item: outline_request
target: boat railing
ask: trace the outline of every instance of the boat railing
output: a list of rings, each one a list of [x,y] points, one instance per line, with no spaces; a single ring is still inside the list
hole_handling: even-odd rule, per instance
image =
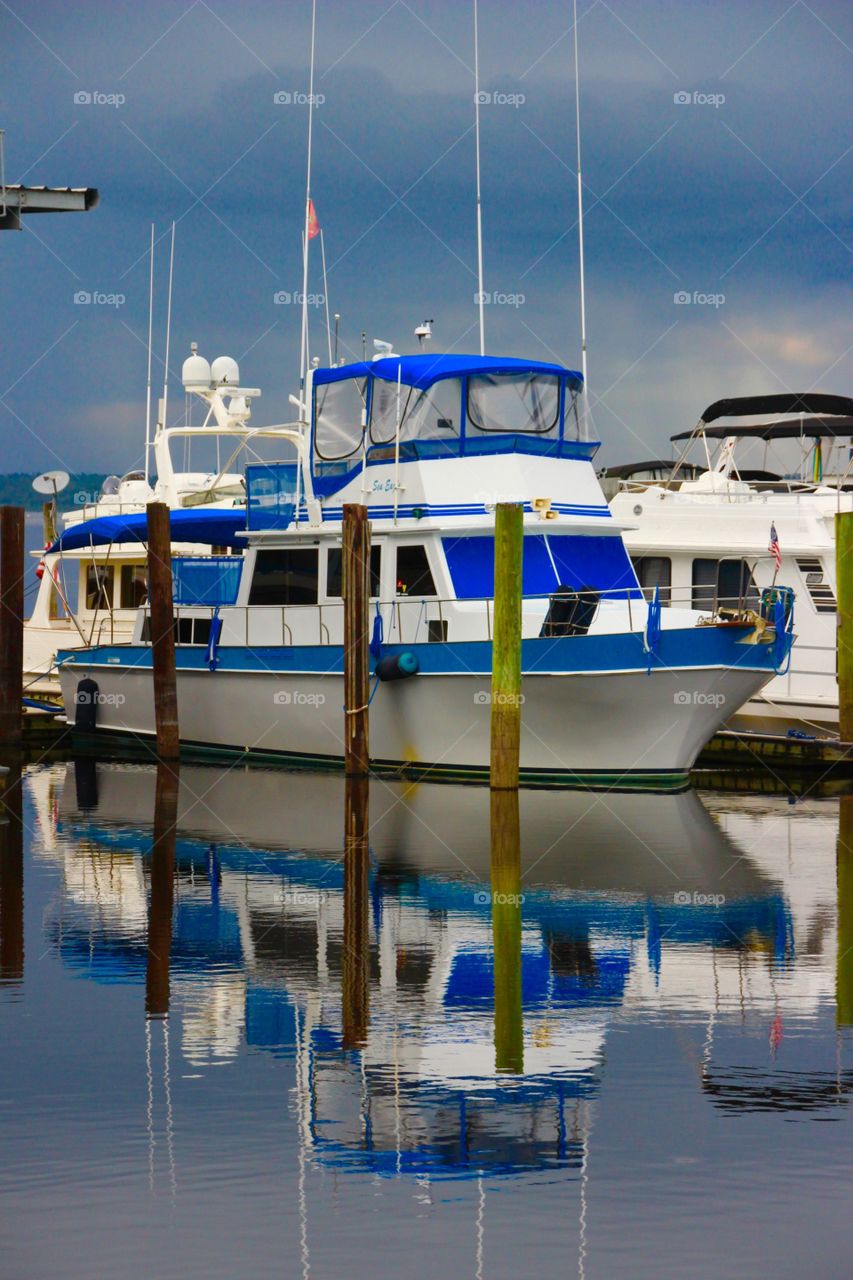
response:
[[[374,598],[370,603],[371,629],[376,625],[373,619],[380,618],[382,641],[387,644],[412,644],[459,640],[492,639],[494,598],[488,597],[411,596],[402,594],[389,599]],[[333,600],[312,604],[225,605],[220,609],[223,623],[222,644],[248,647],[310,645],[330,646],[342,644],[344,620],[344,600]],[[524,595],[522,604],[524,637],[529,638],[542,634],[546,618],[554,602],[575,601],[584,617],[583,631],[592,626],[603,608],[624,607],[628,631],[643,631],[647,623],[647,605],[654,601],[655,587],[630,587],[600,591],[589,589]],[[734,596],[724,596],[711,589],[658,587],[658,599],[662,607],[683,607],[701,615],[702,619],[746,623],[756,620],[762,602],[755,588]],[[176,605],[174,613],[179,644],[206,644],[208,628],[200,624],[213,615],[212,605]],[[580,634],[582,630],[554,631],[550,634]]]

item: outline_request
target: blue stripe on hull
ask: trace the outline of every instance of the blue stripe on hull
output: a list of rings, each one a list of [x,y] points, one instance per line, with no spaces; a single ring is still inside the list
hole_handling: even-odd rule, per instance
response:
[[[645,671],[649,661],[640,633],[616,633],[553,639],[530,638],[522,642],[522,674],[561,675]],[[652,669],[679,670],[738,667],[774,673],[774,645],[743,643],[748,630],[725,627],[703,627],[663,631],[651,660]],[[343,647],[338,645],[315,646],[220,647],[216,671],[329,674],[343,674]],[[383,656],[411,651],[417,655],[423,675],[490,675],[492,664],[492,645],[486,641],[383,645]],[[59,652],[58,663],[146,668],[151,666],[150,647],[130,644]],[[205,647],[177,646],[176,659],[178,670],[207,670]]]

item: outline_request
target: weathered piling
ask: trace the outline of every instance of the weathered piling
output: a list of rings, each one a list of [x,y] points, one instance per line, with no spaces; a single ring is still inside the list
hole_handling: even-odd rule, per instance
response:
[[[173,760],[179,757],[179,734],[175,658],[175,640],[169,509],[165,503],[149,503],[147,508],[148,554],[148,581],[150,612],[150,632],[153,668],[153,689],[158,757],[163,760]]]
[[[25,512],[21,507],[1,507],[0,512],[0,742],[14,745],[20,743],[22,732],[24,577]]]
[[[839,727],[840,737],[843,742],[853,741],[853,512],[838,512],[835,517],[836,553],[837,641],[837,667],[839,710]]]
[[[369,1011],[369,845],[368,841],[369,819],[369,781],[366,776],[346,778],[344,868],[344,943],[342,961],[342,1039],[345,1048],[360,1048],[366,1043]]]
[[[146,1011],[149,1017],[161,1017],[168,1014],[170,1001],[170,956],[172,941],[177,810],[179,789],[179,765],[160,762],[157,767],[154,820],[150,870],[150,897],[146,975]]]
[[[491,897],[494,980],[494,1025],[495,1065],[497,1072],[521,1074],[524,1068],[521,944],[522,940],[519,799],[517,790],[505,789],[491,791]]]
[[[370,591],[370,530],[367,508],[359,504],[345,504],[343,508],[342,559],[343,571],[344,625],[344,643],[345,767],[347,776],[365,776],[369,770],[369,613]]]
[[[20,756],[16,754],[15,758],[6,758],[10,771],[3,780],[2,816],[7,820],[0,825],[0,983],[21,983],[24,975],[24,886],[21,763]]]
[[[496,508],[495,538],[494,607],[491,697],[491,753],[490,782],[493,789],[518,788],[521,714],[521,631],[522,607],[523,508],[521,504],[499,504]]]
[[[848,795],[840,797],[839,827],[837,843],[837,951],[836,971],[836,1021],[839,1026],[853,1026],[853,796]]]

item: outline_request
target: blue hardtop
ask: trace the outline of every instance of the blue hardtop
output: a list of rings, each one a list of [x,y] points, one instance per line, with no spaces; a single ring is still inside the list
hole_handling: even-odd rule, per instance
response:
[[[402,384],[424,390],[442,379],[482,375],[538,373],[566,378],[572,389],[580,389],[583,384],[582,374],[558,364],[517,358],[444,353],[389,356],[370,361],[353,362],[347,365],[315,369],[313,377],[315,385],[325,384],[369,376],[396,383],[398,378]]]

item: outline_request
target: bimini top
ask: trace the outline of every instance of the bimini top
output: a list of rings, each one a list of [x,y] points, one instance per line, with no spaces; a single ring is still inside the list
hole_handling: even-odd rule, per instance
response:
[[[245,546],[245,541],[237,538],[237,532],[246,529],[246,512],[244,508],[222,509],[191,508],[172,510],[169,515],[172,543],[194,543],[213,546],[225,546],[238,549]],[[48,554],[116,543],[143,542],[147,541],[147,513],[143,511],[120,515],[109,515],[78,523],[65,530],[49,549]]]
[[[369,376],[396,383],[399,379],[402,385],[424,390],[443,379],[483,375],[512,374],[543,374],[564,377],[575,390],[583,385],[582,374],[557,364],[506,357],[435,353],[384,357],[376,360],[356,362],[339,367],[319,368],[314,371],[314,385],[337,382],[348,379]]]
[[[825,393],[809,392],[800,394],[790,393],[751,396],[723,399],[715,402],[706,409],[701,417],[698,429],[723,417],[736,416],[740,417],[762,414],[790,415],[853,416],[853,398]],[[672,439],[687,438],[693,433],[688,432]],[[739,434],[735,431],[728,431],[724,434]]]
[[[699,433],[711,439],[724,439],[729,437],[758,439],[764,441],[801,438],[820,439],[853,438],[853,416],[840,417],[784,419],[776,422],[753,425],[724,425],[705,428],[701,426],[691,431],[684,431],[670,437],[672,442],[687,440]]]

